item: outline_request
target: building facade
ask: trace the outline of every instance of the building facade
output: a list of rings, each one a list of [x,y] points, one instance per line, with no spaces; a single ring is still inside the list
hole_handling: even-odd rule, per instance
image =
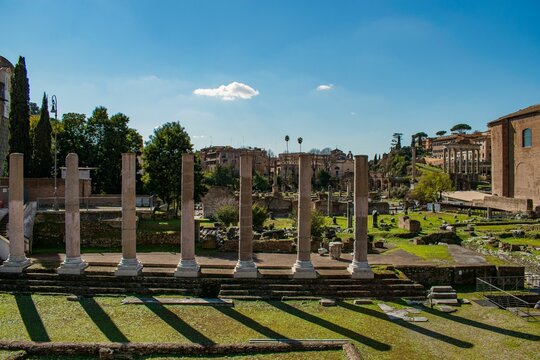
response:
[[[491,130],[492,162],[492,195],[523,199],[532,199],[534,206],[540,206],[540,103],[502,117],[489,123],[488,126]]]
[[[8,60],[1,56],[0,57],[0,176],[3,174],[5,163],[9,150],[9,122],[11,79],[14,69],[13,65]]]
[[[271,161],[266,150],[259,148],[234,148],[230,146],[210,146],[200,150],[201,159],[201,163],[203,171],[216,169],[214,168],[218,166],[229,166],[233,168],[236,173],[239,173],[240,160],[240,154],[249,153],[253,155],[253,169],[261,175],[269,176],[271,169]]]

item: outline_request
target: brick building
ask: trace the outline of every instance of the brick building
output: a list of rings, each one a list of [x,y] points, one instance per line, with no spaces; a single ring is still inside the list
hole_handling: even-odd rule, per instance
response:
[[[492,162],[492,194],[500,196],[523,199],[532,199],[534,206],[540,206],[540,103],[502,117],[489,123],[488,126],[491,130]]]
[[[0,176],[2,175],[4,168],[5,161],[9,151],[9,125],[10,95],[11,78],[13,74],[14,68],[12,64],[8,60],[1,56],[0,57]]]

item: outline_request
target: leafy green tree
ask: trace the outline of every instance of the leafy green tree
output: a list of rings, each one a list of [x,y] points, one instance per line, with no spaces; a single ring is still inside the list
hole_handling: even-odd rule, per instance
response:
[[[32,177],[50,177],[53,169],[53,158],[51,150],[51,137],[52,129],[49,116],[47,95],[44,92],[39,121],[36,126],[33,133],[33,153],[31,173]]]
[[[330,185],[331,177],[330,173],[324,169],[320,169],[316,172],[315,177],[315,187],[319,189],[327,189],[328,185]]]
[[[204,173],[204,183],[208,186],[214,186],[229,187],[237,189],[239,185],[239,179],[238,174],[236,174],[232,166],[224,166],[218,165],[211,170]]]
[[[239,220],[239,210],[237,206],[226,204],[228,205],[224,205],[217,209],[215,214],[216,218],[219,222],[223,223],[225,227],[229,227],[233,224],[237,224]]]
[[[395,133],[393,134],[392,145],[393,149],[399,150],[400,148],[401,150],[401,142],[403,135],[402,133]]]
[[[259,205],[255,204],[252,208],[252,220],[254,229],[255,229],[259,230],[263,228],[264,223],[268,218],[269,217],[268,212],[265,208]]]
[[[89,134],[88,125],[85,114],[67,113],[63,115],[62,120],[56,129],[57,133],[58,161],[62,165],[68,153],[77,153],[79,158],[79,166],[96,166],[100,165],[92,163],[92,157],[93,149]]]
[[[95,193],[119,194],[121,190],[121,154],[129,152],[140,154],[142,146],[142,138],[135,130],[128,128],[129,118],[125,115],[120,113],[116,114],[109,118],[107,109],[103,107],[97,107],[88,121],[88,132],[92,147],[91,161],[97,168],[92,179],[92,185]]]
[[[176,211],[180,200],[181,190],[182,154],[192,152],[193,148],[188,134],[179,122],[168,122],[154,130],[143,151],[143,156],[144,160],[143,165],[144,170],[143,181],[147,189],[152,193],[160,197],[165,203],[170,204],[174,202]]]
[[[437,130],[436,135],[440,137],[444,136],[447,132],[448,131],[440,130],[442,131],[438,131]]]
[[[271,190],[271,186],[269,181],[267,177],[264,176],[257,172],[256,171],[253,177],[253,188],[256,190],[263,192],[269,191]]]
[[[24,172],[25,176],[29,176],[31,172],[32,145],[30,135],[30,111],[29,104],[30,92],[25,61],[24,57],[20,56],[18,62],[15,67],[13,76],[11,82],[11,90],[10,94],[11,100],[9,118],[10,133],[9,144],[9,153],[22,153],[24,156]]]
[[[461,123],[453,126],[450,130],[454,133],[463,134],[472,129],[470,125],[462,123]]]
[[[441,198],[441,193],[445,191],[449,191],[453,189],[453,185],[451,180],[448,174],[436,172],[424,172],[419,181],[416,185],[412,193],[412,197],[422,203],[426,203],[432,201],[437,201]]]

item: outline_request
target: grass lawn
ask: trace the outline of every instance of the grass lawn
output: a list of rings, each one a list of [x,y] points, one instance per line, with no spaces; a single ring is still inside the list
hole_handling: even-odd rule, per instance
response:
[[[396,247],[385,252],[383,255],[389,253],[398,249],[401,249],[419,257],[426,260],[439,260],[447,264],[450,264],[454,262],[453,258],[450,254],[448,250],[448,246],[442,245],[415,245],[411,243],[406,240],[390,240],[389,242],[396,246]]]
[[[64,296],[0,294],[0,339],[15,340],[92,342],[168,342],[210,344],[244,343],[251,339],[263,338],[320,339],[351,339],[366,359],[427,359],[440,358],[443,353],[445,359],[534,359],[540,351],[540,323],[527,322],[506,311],[494,308],[485,308],[475,304],[462,306],[456,313],[446,314],[427,309],[421,313],[430,320],[426,323],[409,323],[401,321],[391,321],[376,305],[356,306],[348,302],[340,303],[335,307],[326,308],[313,301],[269,302],[247,302],[237,301],[234,308],[186,306],[140,305],[121,305],[119,297],[106,297],[86,298],[79,302],[68,302]],[[338,352],[323,353],[285,354],[281,357],[273,356],[256,358],[281,359],[343,359],[342,353]],[[402,308],[403,302],[387,303]],[[470,299],[475,294],[467,294]]]

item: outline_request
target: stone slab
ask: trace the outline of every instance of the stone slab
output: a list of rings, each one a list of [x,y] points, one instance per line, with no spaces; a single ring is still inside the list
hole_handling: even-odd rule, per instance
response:
[[[368,298],[362,298],[360,299],[355,299],[353,303],[355,304],[353,305],[358,305],[373,304],[373,300]]]
[[[320,299],[319,304],[326,307],[335,306],[336,306],[336,301],[332,299]]]
[[[234,300],[230,299],[199,298],[148,298],[128,297],[122,300],[122,305],[135,304],[152,304],[175,305],[188,305],[211,306],[221,306],[234,307]]]
[[[454,307],[453,307],[445,305],[441,305],[437,306],[437,309],[442,312],[449,313],[455,312],[458,310]]]

